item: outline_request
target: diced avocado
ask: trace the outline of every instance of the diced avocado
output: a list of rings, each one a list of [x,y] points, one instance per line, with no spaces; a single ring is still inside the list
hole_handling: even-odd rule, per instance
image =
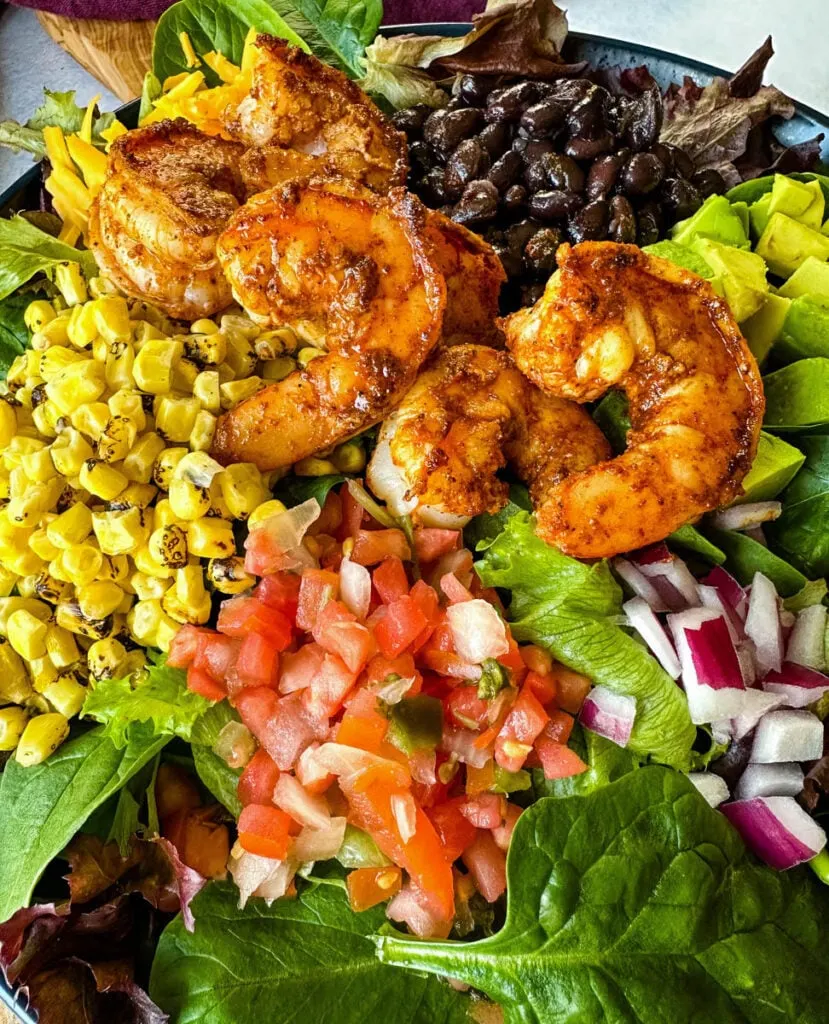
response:
[[[665,259],[706,279],[710,280],[715,277],[714,271],[701,256],[687,245],[678,244],[668,239],[642,247],[643,251],[651,255]]]
[[[829,425],[829,358],[815,357],[797,360],[763,377],[766,401],[765,426],[776,433],[798,431],[805,427],[815,427]]]
[[[756,457],[751,468],[743,481],[744,494],[733,503],[738,504],[772,500],[783,490],[794,477],[805,460],[805,455],[795,447],[766,432],[761,430]]]
[[[711,195],[691,217],[676,224],[671,231],[671,239],[678,244],[689,244],[696,237],[705,237],[739,248],[749,248],[749,240],[739,213],[733,209],[731,204],[724,195]]]
[[[741,325],[741,329],[750,349],[760,365],[764,362],[772,346],[780,335],[792,300],[770,292],[761,308]]]
[[[755,238],[759,238],[765,229],[770,215],[769,209],[772,197],[771,192],[768,192],[749,207],[749,214],[752,234]]]
[[[800,359],[815,357],[829,357],[829,299],[825,305],[809,297],[801,295],[792,301],[779,339],[775,348],[775,355],[788,362]]]
[[[820,230],[823,217],[825,204],[823,192],[818,181],[801,182],[782,174],[775,174],[768,210],[769,217],[775,213],[782,213],[815,230]]]
[[[749,236],[750,224],[749,207],[747,203],[743,201],[731,202],[731,208],[740,218],[746,236]]]
[[[780,277],[789,278],[810,255],[822,261],[829,261],[829,238],[781,213],[775,213],[770,217],[767,225],[754,251],[763,258],[772,272]]]
[[[524,770],[519,770],[515,772],[511,772],[496,765],[494,772],[494,780],[492,788],[495,792],[506,794],[526,790],[531,788],[532,782],[529,772]]]
[[[807,294],[812,300],[829,302],[829,263],[810,255],[801,264],[784,284],[778,290],[780,295],[793,299]]]
[[[708,263],[722,282],[725,298],[737,322],[745,321],[762,307],[768,294],[765,263],[761,257],[749,251],[729,246],[708,238],[698,237],[693,240],[692,247]]]
[[[424,694],[420,694],[413,697],[405,698],[390,707],[388,739],[403,752],[409,755],[418,750],[435,748],[441,739],[443,723],[443,711],[441,702],[437,698]]]

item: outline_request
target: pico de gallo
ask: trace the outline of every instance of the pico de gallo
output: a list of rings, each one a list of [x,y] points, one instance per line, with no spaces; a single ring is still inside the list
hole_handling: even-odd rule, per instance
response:
[[[185,625],[173,640],[167,664],[187,670],[188,688],[216,702],[227,697],[258,746],[250,748],[237,787],[242,810],[230,868],[245,901],[251,894],[273,899],[291,892],[294,873],[304,863],[336,857],[350,870],[346,881],[352,908],[360,911],[387,900],[387,915],[422,936],[448,936],[456,915],[456,899],[468,901],[471,885],[490,903],[506,891],[506,848],[522,808],[509,797],[530,787],[529,767],[540,767],[551,780],[584,772],[587,766],[566,742],[591,683],[535,646],[519,646],[510,633],[497,592],[481,587],[459,530],[418,528],[411,534],[375,521],[358,499],[362,490],[352,482],[329,492],[321,509],[315,498],[257,524],[247,537],[245,569],[260,578],[254,590],[221,603],[215,629]]]

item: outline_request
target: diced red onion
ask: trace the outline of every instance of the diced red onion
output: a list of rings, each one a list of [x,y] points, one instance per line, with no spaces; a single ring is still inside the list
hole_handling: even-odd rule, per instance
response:
[[[612,563],[613,568],[622,580],[627,584],[637,597],[643,600],[655,612],[666,612],[671,610],[670,606],[663,600],[653,583],[641,573],[639,569],[631,562],[618,556]]]
[[[631,553],[630,557],[636,564],[640,566],[670,563],[674,557],[664,541],[658,542],[637,550]]]
[[[701,794],[711,807],[716,807],[730,798],[730,793],[724,778],[709,772],[688,773],[688,779]]]
[[[721,567],[716,565],[702,581],[704,585],[716,588],[727,605],[734,610],[741,620],[745,620],[748,608],[748,597],[745,590],[734,577]]]
[[[772,669],[779,670],[782,662],[783,642],[780,620],[777,594],[773,585],[767,577],[758,572],[753,579],[747,616],[745,622],[745,632],[755,645],[755,658],[761,677]]]
[[[816,604],[801,610],[798,614],[791,634],[788,639],[786,650],[786,660],[821,671],[826,669],[826,658],[827,614],[829,610],[825,605]]]
[[[658,551],[658,556],[646,553],[653,549],[646,549],[632,556],[632,561],[643,575],[647,577],[670,607],[675,610],[680,610],[685,607],[692,607],[698,604],[697,583],[684,561],[671,554],[663,544],[654,546]],[[666,551],[669,557],[663,557]]]
[[[415,834],[417,822],[417,808],[412,794],[407,792],[403,794],[393,794],[390,799],[390,807],[403,843],[406,844]]]
[[[763,690],[780,696],[783,703],[794,708],[805,708],[819,700],[829,688],[829,676],[810,668],[787,661],[782,666],[779,672],[769,672],[761,683]]]
[[[718,588],[698,583],[697,588],[700,602],[703,606],[719,612],[724,615],[733,643],[737,645],[746,639],[742,620],[724,599]]]
[[[295,840],[291,852],[292,858],[302,864],[314,861],[331,859],[338,853],[343,843],[347,822],[346,817],[332,817],[326,826],[321,828],[304,827]]]
[[[307,530],[321,515],[321,507],[315,498],[309,498],[305,502],[270,517],[256,525],[245,542],[246,550],[255,544],[260,531],[265,531],[268,538],[268,548],[274,552],[269,566],[257,565],[260,575],[270,572],[317,566],[317,561],[304,546],[302,542]]]
[[[340,596],[347,607],[358,619],[363,620],[367,617],[370,608],[372,586],[370,573],[366,567],[345,558],[342,562],[340,568]]]
[[[735,717],[743,711],[745,689],[739,661],[724,616],[710,609],[698,608],[668,616],[668,623],[674,639],[682,670],[682,681],[686,694],[692,721],[696,724],[704,724],[716,720]]]
[[[276,782],[273,795],[273,803],[301,825],[316,829],[328,827],[331,816],[328,806],[324,798],[308,793],[297,779],[286,773],[282,773]]]
[[[746,536],[762,546],[767,548],[768,546],[764,531],[762,526],[752,526],[743,531]]]
[[[492,605],[480,598],[448,606],[446,613],[453,636],[455,650],[464,661],[473,664],[480,664],[488,658],[496,658],[508,652],[509,648],[504,621]]]
[[[796,710],[775,710],[765,715],[757,725],[750,758],[750,762],[763,764],[795,761],[799,762],[817,760],[823,755],[823,723],[808,711]]]
[[[386,915],[390,920],[406,924],[415,935],[421,938],[444,937],[448,934],[450,922],[441,922],[430,908],[429,903],[422,893],[413,886],[411,882],[407,882],[392,899],[386,907]]]
[[[816,856],[826,846],[826,833],[800,806],[792,797],[772,796],[738,801],[722,805],[721,810],[740,834],[748,847],[771,867],[777,870],[787,870]]]
[[[797,796],[803,788],[804,774],[799,764],[782,762],[773,764],[749,764],[739,779],[734,796],[739,800],[746,800],[758,797],[775,796]]]
[[[583,726],[615,743],[621,747],[625,747],[629,741],[636,714],[636,700],[631,696],[619,694],[602,685],[597,685],[589,692],[581,708],[579,719]]]
[[[737,742],[753,730],[764,715],[782,706],[784,702],[782,697],[777,694],[767,693],[761,690],[748,688],[744,693],[743,711],[732,719],[730,725],[731,737]]]
[[[710,518],[713,525],[720,529],[730,531],[745,531],[777,519],[782,511],[782,504],[777,501],[760,502],[736,505],[713,514]]]
[[[680,664],[673,645],[664,628],[652,609],[642,597],[636,597],[622,604],[630,626],[636,630],[667,673],[674,679],[678,678],[681,672]]]

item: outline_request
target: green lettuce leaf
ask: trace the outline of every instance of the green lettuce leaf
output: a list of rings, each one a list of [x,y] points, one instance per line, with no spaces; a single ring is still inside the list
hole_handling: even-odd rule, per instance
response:
[[[761,572],[770,579],[781,596],[787,598],[799,593],[809,582],[804,574],[754,539],[736,531],[725,531],[709,526],[705,529],[709,537],[726,553],[728,569],[744,587],[750,585],[756,572]]]
[[[577,795],[585,795],[606,786],[641,766],[641,759],[631,751],[589,730],[584,729],[577,723],[573,730],[569,744],[589,766],[588,770],[578,775],[552,780],[547,779],[541,769],[533,769],[533,788],[537,797],[549,796],[558,798]]]
[[[91,252],[78,250],[62,242],[38,228],[19,214],[7,219],[0,219],[0,300],[5,299],[37,274],[43,272],[50,276],[58,264],[68,262],[77,262],[86,276],[92,276],[97,273],[97,266]]]
[[[31,302],[45,297],[45,293],[27,291],[21,294],[13,294],[0,301],[0,378],[4,378],[13,360],[25,351],[29,343],[29,333],[24,320],[24,314],[27,307]]]
[[[685,696],[645,648],[614,623],[613,618],[621,613],[622,593],[605,561],[589,565],[568,557],[541,541],[535,534],[530,514],[520,513],[512,517],[475,567],[484,585],[506,588],[512,595],[508,614],[515,639],[536,643],[552,652],[562,663],[615,691],[637,698],[636,718],[629,746],[632,753],[686,770],[696,733],[690,719]]]
[[[311,498],[315,498],[322,509],[329,491],[344,482],[346,478],[341,474],[331,474],[315,477],[304,477],[291,474],[279,480],[274,489],[274,496],[283,502],[287,508],[291,508],[304,502]]]
[[[223,727],[232,721],[239,721],[239,716],[227,701],[222,701],[208,708],[194,723],[190,735],[194,764],[201,781],[211,794],[237,818],[241,814],[242,806],[236,793],[236,787],[241,770],[231,768],[213,749]]]
[[[85,109],[77,104],[74,90],[62,92],[44,89],[44,101],[31,118],[24,124],[11,120],[0,122],[0,144],[16,150],[28,151],[38,159],[45,157],[46,150],[43,138],[43,128],[55,126],[61,128],[65,134],[77,133],[82,127]],[[100,133],[111,124],[115,117],[114,113],[108,112],[93,118],[92,143],[101,149],[106,145]]]

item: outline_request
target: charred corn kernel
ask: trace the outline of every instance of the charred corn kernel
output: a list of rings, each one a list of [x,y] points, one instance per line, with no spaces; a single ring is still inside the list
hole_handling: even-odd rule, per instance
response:
[[[87,662],[90,675],[97,681],[103,679],[120,677],[123,673],[122,668],[127,656],[127,650],[119,640],[112,638],[107,638],[93,643],[87,652]]]
[[[227,351],[225,361],[220,365],[226,365],[231,368],[236,379],[247,378],[253,371],[257,361],[256,353],[251,341],[238,331],[226,332],[227,344]]]
[[[172,386],[175,391],[187,393],[192,393],[193,387],[196,379],[200,371],[199,365],[190,359],[182,358],[173,370]]]
[[[222,495],[235,519],[247,519],[251,512],[268,498],[259,470],[252,463],[237,463],[227,467],[219,478]]]
[[[111,414],[108,405],[104,402],[92,402],[83,405],[70,415],[71,424],[94,443],[99,439],[105,430],[111,418]]]
[[[157,477],[155,471],[159,457],[165,452],[165,442],[157,433],[151,432],[138,439],[123,461],[122,470],[127,479],[136,483],[148,484],[153,478],[159,487],[165,486]],[[186,449],[174,449],[170,451],[181,451],[186,453]]]
[[[104,368],[102,364],[91,360],[84,360],[65,367],[50,379],[43,377],[47,379],[46,392],[49,399],[54,402],[62,414],[68,416],[81,406],[96,401],[105,390]]]
[[[98,544],[103,555],[114,556],[133,554],[146,543],[150,532],[146,513],[136,505],[123,509],[111,509],[93,513],[92,518],[93,527]],[[99,577],[103,566],[103,561],[98,566],[93,578]]]
[[[156,459],[152,472],[152,477],[157,486],[163,490],[168,491],[178,464],[188,453],[188,449],[181,447],[173,447],[160,452]]]
[[[75,634],[93,639],[101,639],[109,636],[112,630],[113,622],[111,618],[97,620],[87,619],[82,613],[79,606],[76,602],[64,602],[57,606],[55,616],[57,624]]]
[[[25,703],[25,707],[30,716],[50,713],[52,709],[45,697],[33,691],[32,695]]]
[[[37,693],[42,694],[49,685],[57,679],[58,670],[47,655],[41,658],[35,658],[28,661],[28,669],[32,683],[33,688]]]
[[[210,489],[210,506],[206,514],[207,517],[227,520],[232,521],[234,517],[223,497],[217,481],[213,485]]]
[[[191,397],[177,397],[163,396],[158,400],[155,415],[157,432],[166,440],[179,443],[188,441],[193,429],[200,407],[198,399]]]
[[[274,360],[281,356],[292,354],[296,351],[298,344],[297,335],[289,328],[282,328],[265,332],[258,335],[254,341],[254,347],[259,360]]]
[[[337,466],[333,462],[329,460],[314,457],[310,457],[299,461],[294,466],[294,472],[300,476],[308,476],[313,477],[334,474],[338,472]]]
[[[45,569],[46,563],[33,552],[26,547],[24,550],[17,552],[4,554],[3,561],[6,568],[10,571],[18,575],[23,577],[38,573]]]
[[[183,344],[175,339],[163,338],[149,340],[144,343],[137,355],[133,367],[133,376],[138,389],[156,395],[162,395],[171,391],[173,371],[183,353]]]
[[[46,528],[46,536],[54,547],[63,550],[68,550],[74,545],[82,543],[89,535],[92,530],[92,514],[87,506],[81,503],[77,503],[56,517]]]
[[[48,627],[43,621],[25,609],[19,609],[10,615],[7,622],[7,636],[12,648],[26,660],[45,657],[47,653],[45,641]]]
[[[129,309],[126,299],[117,295],[108,295],[97,298],[91,305],[98,333],[110,342],[123,341],[129,339],[132,334],[132,325],[129,315]]]
[[[37,597],[52,604],[56,604],[70,596],[73,591],[72,584],[55,578],[46,571],[42,571],[35,577],[34,590],[33,596]]]
[[[17,590],[20,595],[24,597],[38,597],[35,589],[35,585],[39,575],[30,575],[18,578]]]
[[[173,578],[174,570],[167,568],[154,559],[147,543],[134,551],[132,556],[134,564],[140,572],[150,576],[165,580],[169,580]]]
[[[190,554],[203,558],[227,558],[235,554],[235,542],[232,526],[227,520],[211,517],[198,519],[190,523],[187,532],[187,543]]]
[[[56,711],[70,719],[79,713],[86,699],[87,689],[74,674],[63,673],[44,690],[43,694]]]
[[[238,556],[233,556],[225,558],[212,558],[208,564],[205,577],[215,590],[223,594],[239,594],[253,586],[257,579],[244,571],[244,559]]]
[[[86,302],[88,295],[86,282],[78,264],[74,262],[58,264],[55,271],[55,283],[68,306]]]
[[[348,442],[336,448],[332,455],[331,460],[341,473],[359,473],[365,468],[366,462],[365,452],[362,446],[355,442]]]
[[[58,473],[67,478],[79,476],[81,470],[87,461],[93,457],[93,450],[80,431],[73,427],[66,427],[59,435],[49,448],[53,463]]]
[[[9,523],[18,526],[31,527],[39,523],[42,513],[50,511],[54,506],[64,488],[64,483],[59,477],[55,477],[50,480],[40,483],[31,483],[25,497],[11,497],[6,507],[6,512]]]
[[[10,443],[17,430],[17,421],[14,409],[7,401],[0,401],[0,445],[3,449]]]
[[[156,634],[156,645],[162,652],[167,653],[169,650],[172,642],[180,628],[180,624],[165,613],[159,624]]]
[[[101,569],[103,562],[103,555],[101,549],[93,543],[86,542],[73,545],[69,550],[63,551],[58,560],[62,572],[66,578],[77,586],[82,586],[96,579]],[[54,574],[50,563],[50,572]]]
[[[106,501],[112,501],[125,489],[129,481],[126,476],[113,466],[108,465],[100,460],[92,458],[87,460],[82,466],[79,475],[81,486],[92,494]]]
[[[163,498],[157,502],[154,508],[154,521],[155,529],[172,524],[187,523],[175,515],[167,498]]]
[[[3,451],[2,456],[5,467],[10,470],[21,466],[23,457],[40,450],[45,447],[45,443],[41,440],[31,437],[21,436],[18,432],[10,441]]]
[[[322,349],[307,346],[298,350],[297,357],[297,361],[300,367],[304,369],[315,359],[326,354]]]
[[[165,613],[178,624],[187,624],[198,625],[206,623],[210,616],[211,604],[208,596],[201,604],[195,605],[186,603],[181,600],[175,587],[171,587],[162,598],[162,607]],[[156,634],[156,646],[162,646]]]
[[[71,366],[86,362],[85,356],[78,352],[65,348],[56,346],[48,349],[40,354],[39,374],[46,382],[55,378],[62,372]]]
[[[156,636],[160,623],[165,615],[160,600],[156,599],[138,601],[127,616],[127,624],[131,634],[136,641],[143,646],[152,647],[156,646]]]
[[[124,590],[128,587],[128,579],[131,569],[129,559],[126,554],[110,554],[103,557],[102,565],[97,578],[105,580],[109,580],[119,583]]]
[[[175,478],[170,482],[168,494],[171,508],[181,520],[194,521],[205,515],[210,507],[210,496],[207,488],[199,487],[188,480]]]
[[[73,307],[70,314],[67,329],[68,340],[77,348],[82,349],[87,348],[98,336],[98,330],[95,318],[93,303],[85,303]]]
[[[79,660],[80,654],[74,635],[70,632],[55,625],[48,626],[46,637],[46,648],[48,657],[56,668],[62,669]]]
[[[219,321],[219,326],[222,331],[231,334],[236,333],[240,334],[249,341],[253,341],[259,334],[261,329],[257,324],[248,317],[235,314],[224,314]]]
[[[118,497],[116,503],[120,506],[134,505],[142,509],[147,509],[158,492],[158,488],[151,484],[135,483],[131,483],[127,487]]]
[[[201,488],[210,487],[216,477],[224,471],[222,465],[204,452],[188,452],[178,461],[173,474],[173,479],[180,479],[187,480]]]
[[[94,581],[82,587],[77,590],[77,601],[83,616],[88,619],[103,619],[115,612],[123,598],[123,591],[116,583],[108,581]]]
[[[46,300],[38,300],[29,303],[24,312],[24,322],[28,329],[32,332],[40,331],[51,321],[55,318],[56,312],[52,304]]]
[[[193,385],[193,395],[199,402],[204,410],[217,415],[221,408],[219,372],[214,370],[206,370],[199,373]]]
[[[266,520],[286,511],[286,506],[280,501],[276,499],[272,499],[257,505],[248,518],[248,530],[252,529]]]
[[[261,378],[257,376],[246,376],[245,378],[227,382],[220,385],[221,405],[223,409],[229,409],[255,394],[264,386]]]
[[[29,717],[25,709],[18,707],[5,707],[0,710],[0,751],[11,751],[15,749],[23,733]]]
[[[143,397],[140,392],[131,389],[127,387],[123,387],[109,397],[107,404],[113,416],[122,416],[128,419],[135,425],[136,431],[140,433],[146,429],[147,419],[143,404]]]
[[[46,623],[52,613],[49,605],[39,600],[14,596],[0,599],[0,635],[7,636],[8,628],[8,621],[11,615],[20,610],[25,610],[35,617]]]
[[[30,719],[24,729],[16,749],[15,758],[23,767],[30,767],[41,763],[59,748],[69,734],[69,722],[67,717],[57,711],[38,715]]]
[[[160,579],[141,572],[134,572],[130,578],[130,583],[134,590],[137,598],[141,601],[160,599],[172,585],[172,579]]]
[[[42,352],[56,345],[61,346],[67,344],[68,340],[67,330],[69,319],[69,315],[59,314],[41,328],[33,333],[31,343],[34,350]]]
[[[188,358],[201,365],[217,365],[225,361],[228,348],[226,336],[214,326],[214,332],[194,333],[184,339],[184,350]]]
[[[287,356],[282,356],[264,361],[261,365],[261,375],[264,381],[269,382],[275,382],[283,380],[296,370],[297,364],[295,360]]]
[[[190,448],[196,452],[206,452],[211,448],[213,441],[217,424],[217,417],[203,408],[197,415],[189,440]]]
[[[9,388],[15,389],[23,386],[28,375],[28,367],[29,365],[26,353],[16,356],[11,363],[6,374],[6,382]]]
[[[11,594],[17,584],[18,578],[17,574],[0,564],[0,597],[5,597]]]
[[[143,672],[147,664],[147,659],[144,651],[137,649],[129,651],[121,667],[121,676],[132,676]]]
[[[216,372],[218,373],[220,384],[234,380],[236,376],[236,373],[234,369],[227,361],[218,366]]]
[[[186,565],[188,556],[187,543],[187,533],[179,525],[168,525],[155,530],[149,540],[149,548],[153,558],[161,564],[170,568],[178,569]]]
[[[105,377],[107,385],[111,390],[115,390],[132,387],[134,383],[133,370],[135,359],[135,350],[130,342],[123,340],[107,342],[108,346],[105,359]]]
[[[97,449],[99,458],[107,463],[120,462],[129,454],[137,438],[137,430],[135,425],[129,418],[122,416],[113,416],[109,420],[98,441]]]
[[[35,452],[30,453],[21,457],[21,466],[27,476],[32,482],[39,483],[48,481],[56,476],[56,471],[48,448],[43,448]]]

